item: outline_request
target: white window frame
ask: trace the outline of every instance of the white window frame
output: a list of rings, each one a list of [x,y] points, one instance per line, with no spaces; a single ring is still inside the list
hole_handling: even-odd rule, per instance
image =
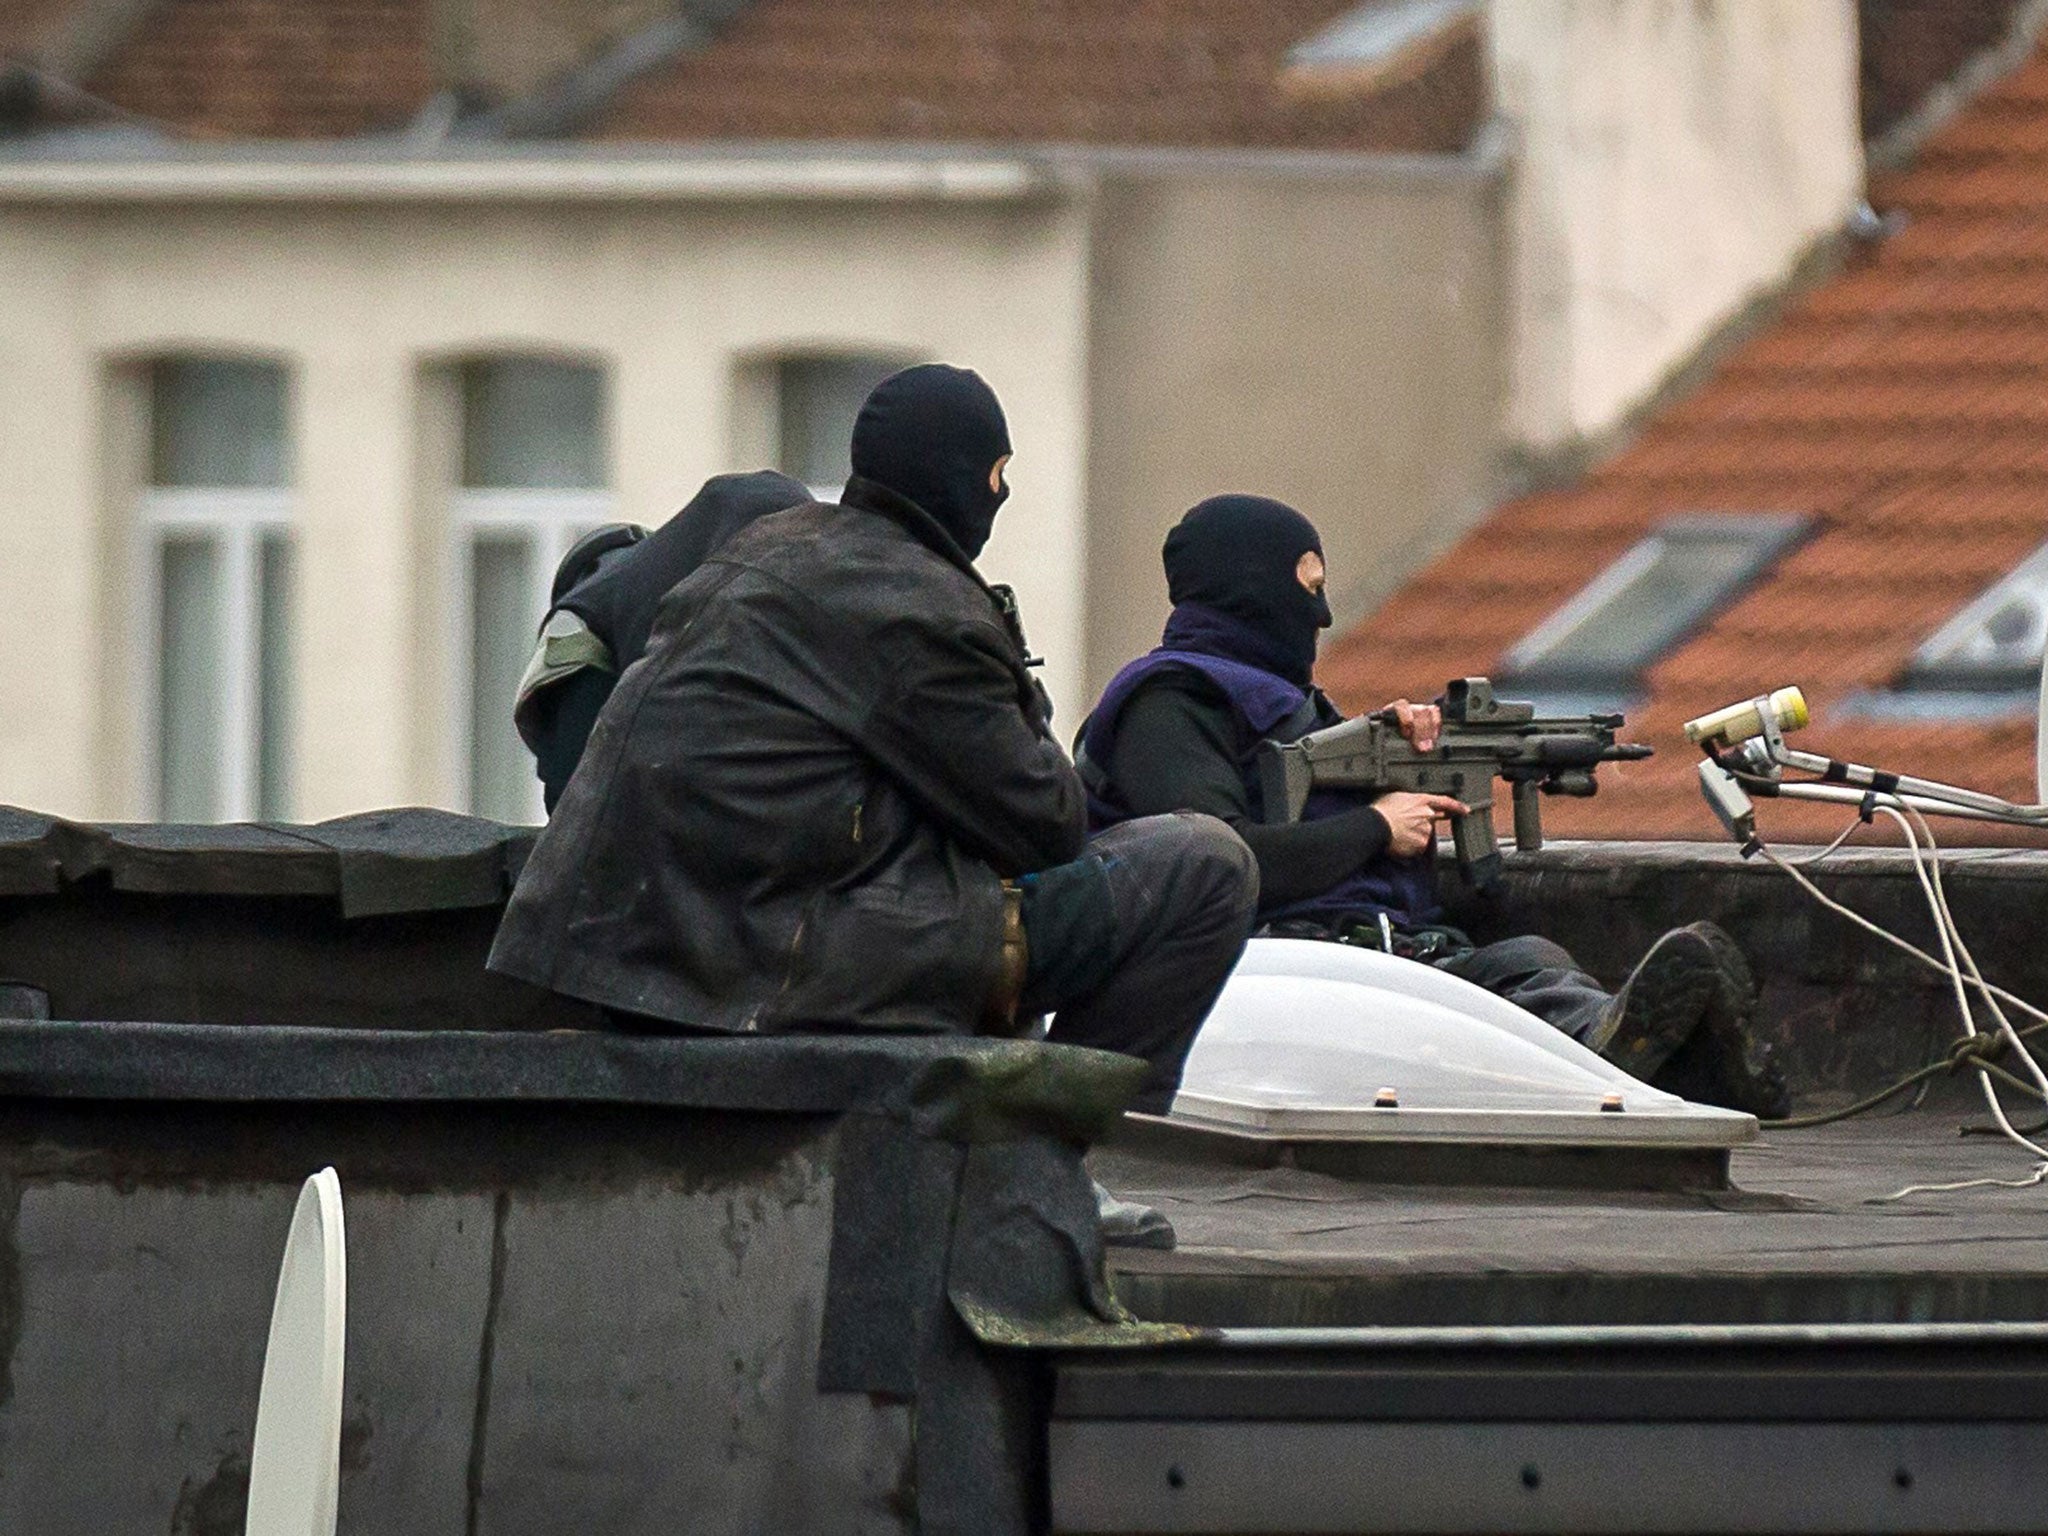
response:
[[[1666,517],[1505,653],[1498,671],[1524,688],[1576,695],[1602,693],[1638,685],[1643,675],[1686,643],[1721,610],[1735,601],[1769,573],[1815,523],[1813,517],[1800,513],[1694,513]],[[1663,559],[1670,548],[1696,540],[1723,541],[1732,537],[1749,545],[1748,556],[1700,615],[1646,654],[1634,670],[1633,680],[1571,676],[1574,669],[1555,669],[1555,655],[1585,628],[1600,622],[1609,606]]]
[[[291,492],[287,487],[150,487],[141,492],[138,522],[143,546],[138,567],[148,585],[145,657],[150,661],[143,693],[145,780],[156,816],[164,812],[162,776],[163,552],[169,537],[198,535],[212,542],[220,552],[223,597],[221,791],[215,818],[224,822],[255,820],[259,815],[261,728],[261,542],[272,535],[292,541]]]
[[[789,397],[784,384],[788,367],[840,363],[856,366],[873,365],[882,370],[885,377],[926,359],[921,355],[886,347],[870,349],[834,347],[811,350],[791,350],[768,357],[768,387],[773,397],[772,408],[775,441],[780,449],[787,425]],[[845,491],[845,481],[834,483],[806,483],[807,490],[816,502],[837,502]],[[774,455],[778,471],[797,479],[797,466],[788,462],[783,451]]]
[[[525,488],[458,488],[451,495],[455,600],[450,604],[452,671],[460,804],[475,814],[475,642],[475,549],[485,539],[519,539],[529,551],[527,599],[536,640],[555,572],[574,541],[594,528],[616,520],[616,494],[606,489]],[[528,815],[535,824],[545,819],[543,790],[536,774],[530,786]],[[515,701],[509,697],[502,702],[508,720]]]
[[[2043,544],[1959,611],[1914,652],[1902,683],[1906,688],[1968,690],[1979,677],[1992,685],[1992,691],[2032,691],[2031,681],[2024,688],[2000,689],[1995,681],[2006,670],[1987,660],[1980,638],[1987,623],[2018,597],[2031,603],[2038,614],[2048,614],[2048,545]],[[2031,675],[2038,672],[2042,658],[2037,653],[2025,669]]]

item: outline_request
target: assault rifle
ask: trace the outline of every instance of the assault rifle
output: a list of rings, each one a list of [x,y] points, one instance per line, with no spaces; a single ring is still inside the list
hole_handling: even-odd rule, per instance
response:
[[[1653,755],[1650,746],[1615,741],[1625,719],[1620,713],[1538,719],[1532,703],[1497,699],[1488,678],[1451,680],[1439,701],[1443,726],[1434,748],[1423,753],[1402,735],[1392,710],[1383,710],[1310,733],[1291,743],[1263,742],[1258,752],[1265,822],[1298,821],[1311,792],[1320,789],[1403,791],[1449,795],[1467,804],[1470,814],[1452,817],[1454,849],[1461,876],[1481,889],[1497,881],[1502,863],[1492,818],[1493,779],[1504,779],[1511,787],[1516,847],[1529,852],[1543,846],[1539,793],[1586,797],[1596,793],[1595,768],[1602,762],[1639,760]]]

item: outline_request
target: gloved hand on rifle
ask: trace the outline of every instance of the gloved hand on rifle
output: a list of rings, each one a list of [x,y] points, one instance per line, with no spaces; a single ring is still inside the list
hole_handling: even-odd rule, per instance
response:
[[[1446,795],[1393,791],[1372,800],[1371,808],[1387,822],[1390,834],[1387,852],[1393,857],[1403,859],[1412,858],[1430,851],[1435,845],[1439,823],[1452,816],[1468,814],[1469,808],[1461,801]]]
[[[1393,791],[1374,799],[1372,807],[1387,823],[1390,833],[1388,853],[1395,858],[1413,858],[1433,849],[1440,821],[1469,812],[1464,803],[1450,796]],[[1403,736],[1422,752],[1432,749],[1441,730],[1441,709],[1434,705],[1417,705],[1404,698],[1390,702],[1383,711],[1393,715]]]

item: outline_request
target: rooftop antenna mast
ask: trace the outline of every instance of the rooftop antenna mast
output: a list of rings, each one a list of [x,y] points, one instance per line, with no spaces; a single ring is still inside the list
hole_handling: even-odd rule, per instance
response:
[[[2037,802],[2025,805],[1980,791],[1789,748],[1784,737],[1809,723],[1809,711],[1799,688],[1783,688],[1685,722],[1686,735],[1706,754],[1698,769],[1703,795],[1730,832],[1751,853],[1761,846],[1755,833],[1755,798],[1795,799],[1840,804],[1857,809],[1867,821],[1874,811],[1885,808],[2048,830],[2048,724],[2037,730]],[[2048,722],[2048,673],[2043,673],[2043,719]]]

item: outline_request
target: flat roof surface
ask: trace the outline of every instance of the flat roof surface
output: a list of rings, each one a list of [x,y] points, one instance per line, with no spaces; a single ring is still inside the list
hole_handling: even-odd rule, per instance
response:
[[[1957,1097],[1941,1107],[1805,1130],[1774,1130],[1732,1155],[1733,1188],[1685,1193],[1372,1185],[1292,1168],[1191,1167],[1151,1153],[1105,1148],[1090,1158],[1096,1176],[1122,1197],[1158,1206],[1177,1226],[1176,1251],[1111,1250],[1119,1295],[1139,1316],[1222,1326],[1352,1326],[1388,1323],[1975,1321],[2048,1319],[2048,1185],[1918,1194],[1888,1203],[1869,1203],[1908,1184],[2026,1177],[2034,1167],[2025,1153],[1996,1138],[1958,1135],[1959,1124],[1985,1121],[1982,1109]]]

